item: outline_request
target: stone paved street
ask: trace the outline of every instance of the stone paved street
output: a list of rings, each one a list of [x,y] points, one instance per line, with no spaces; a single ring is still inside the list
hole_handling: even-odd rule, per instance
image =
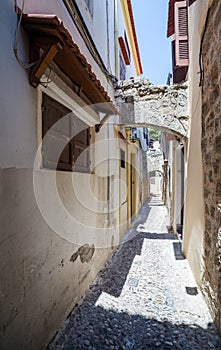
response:
[[[200,292],[197,287],[187,262],[180,251],[180,242],[174,234],[168,232],[168,218],[166,209],[157,197],[153,197],[141,210],[137,219],[134,223],[132,228],[126,235],[122,244],[99,275],[94,283],[90,288],[85,297],[65,322],[63,327],[49,346],[49,350],[56,350],[87,349],[91,350],[156,349],[184,349],[188,350],[221,349],[221,341],[217,334],[206,305]]]

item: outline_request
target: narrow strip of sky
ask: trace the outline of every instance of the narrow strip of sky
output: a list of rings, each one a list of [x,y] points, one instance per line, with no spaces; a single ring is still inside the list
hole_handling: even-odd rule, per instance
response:
[[[133,10],[137,36],[140,52],[143,70],[143,76],[149,78],[152,84],[165,84],[167,80],[168,75],[171,70],[171,42],[166,36],[168,5],[168,0],[132,0]]]

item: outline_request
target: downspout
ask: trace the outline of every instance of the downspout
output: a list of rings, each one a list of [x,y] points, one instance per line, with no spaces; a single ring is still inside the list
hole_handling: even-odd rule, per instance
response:
[[[115,53],[115,75],[118,80],[119,77],[119,61],[118,44],[118,0],[114,0],[114,35]]]
[[[110,55],[110,46],[109,29],[109,13],[108,0],[106,0],[106,14],[107,22],[106,20],[107,30],[107,67],[109,72],[111,72]]]
[[[110,200],[111,196],[110,191],[110,185],[111,181],[110,176],[110,138],[109,127],[109,123],[107,123],[107,130],[108,148],[107,152],[108,150],[107,171],[107,201],[108,221],[108,235],[109,237],[110,219]],[[110,49],[109,30],[109,17],[108,0],[106,0],[106,14],[107,34],[107,61],[108,69],[110,72]],[[111,115],[107,114],[106,115],[103,119],[100,124],[99,131],[101,126],[108,120],[110,116]]]
[[[108,147],[108,154],[107,175],[107,200],[108,218],[108,231],[110,227],[110,202],[111,198],[110,187],[111,183],[110,170],[110,135],[109,128],[110,124],[108,122],[107,125],[107,129]]]

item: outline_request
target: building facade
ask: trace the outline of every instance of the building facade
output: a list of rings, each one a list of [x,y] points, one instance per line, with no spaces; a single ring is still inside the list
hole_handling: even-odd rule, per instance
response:
[[[188,22],[188,48],[189,53],[188,70],[185,77],[188,81],[189,107],[189,114],[191,119],[189,137],[187,144],[187,172],[185,189],[183,243],[183,250],[189,262],[197,282],[204,294],[216,324],[221,331],[221,290],[220,247],[221,243],[220,236],[220,135],[220,51],[221,5],[217,0],[170,1],[168,6],[184,6]]]
[[[141,196],[143,183],[140,177],[143,168],[141,148],[127,144],[127,138],[119,136],[118,116],[114,101],[114,81],[142,74],[142,70],[133,17],[131,2],[122,0],[95,1],[91,0],[51,0],[47,1],[19,0],[2,0],[0,6],[0,17],[2,56],[0,93],[1,105],[1,200],[2,204],[1,223],[2,230],[0,250],[1,270],[0,274],[1,286],[0,302],[1,306],[0,349],[44,349],[55,333],[119,243],[124,232],[129,227],[131,215],[135,215],[145,198]]]

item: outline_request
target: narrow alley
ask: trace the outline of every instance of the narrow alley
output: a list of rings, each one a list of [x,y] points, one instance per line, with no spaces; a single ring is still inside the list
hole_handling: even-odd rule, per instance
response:
[[[125,236],[123,242],[98,276],[80,303],[69,316],[62,328],[48,347],[48,350],[66,350],[85,349],[94,350],[106,349],[110,350],[125,349],[189,349],[193,350],[221,349],[221,342],[201,293],[197,287],[187,262],[181,251],[181,243],[177,236],[169,231],[169,220],[166,209],[159,197],[153,197],[142,208],[130,231]]]

